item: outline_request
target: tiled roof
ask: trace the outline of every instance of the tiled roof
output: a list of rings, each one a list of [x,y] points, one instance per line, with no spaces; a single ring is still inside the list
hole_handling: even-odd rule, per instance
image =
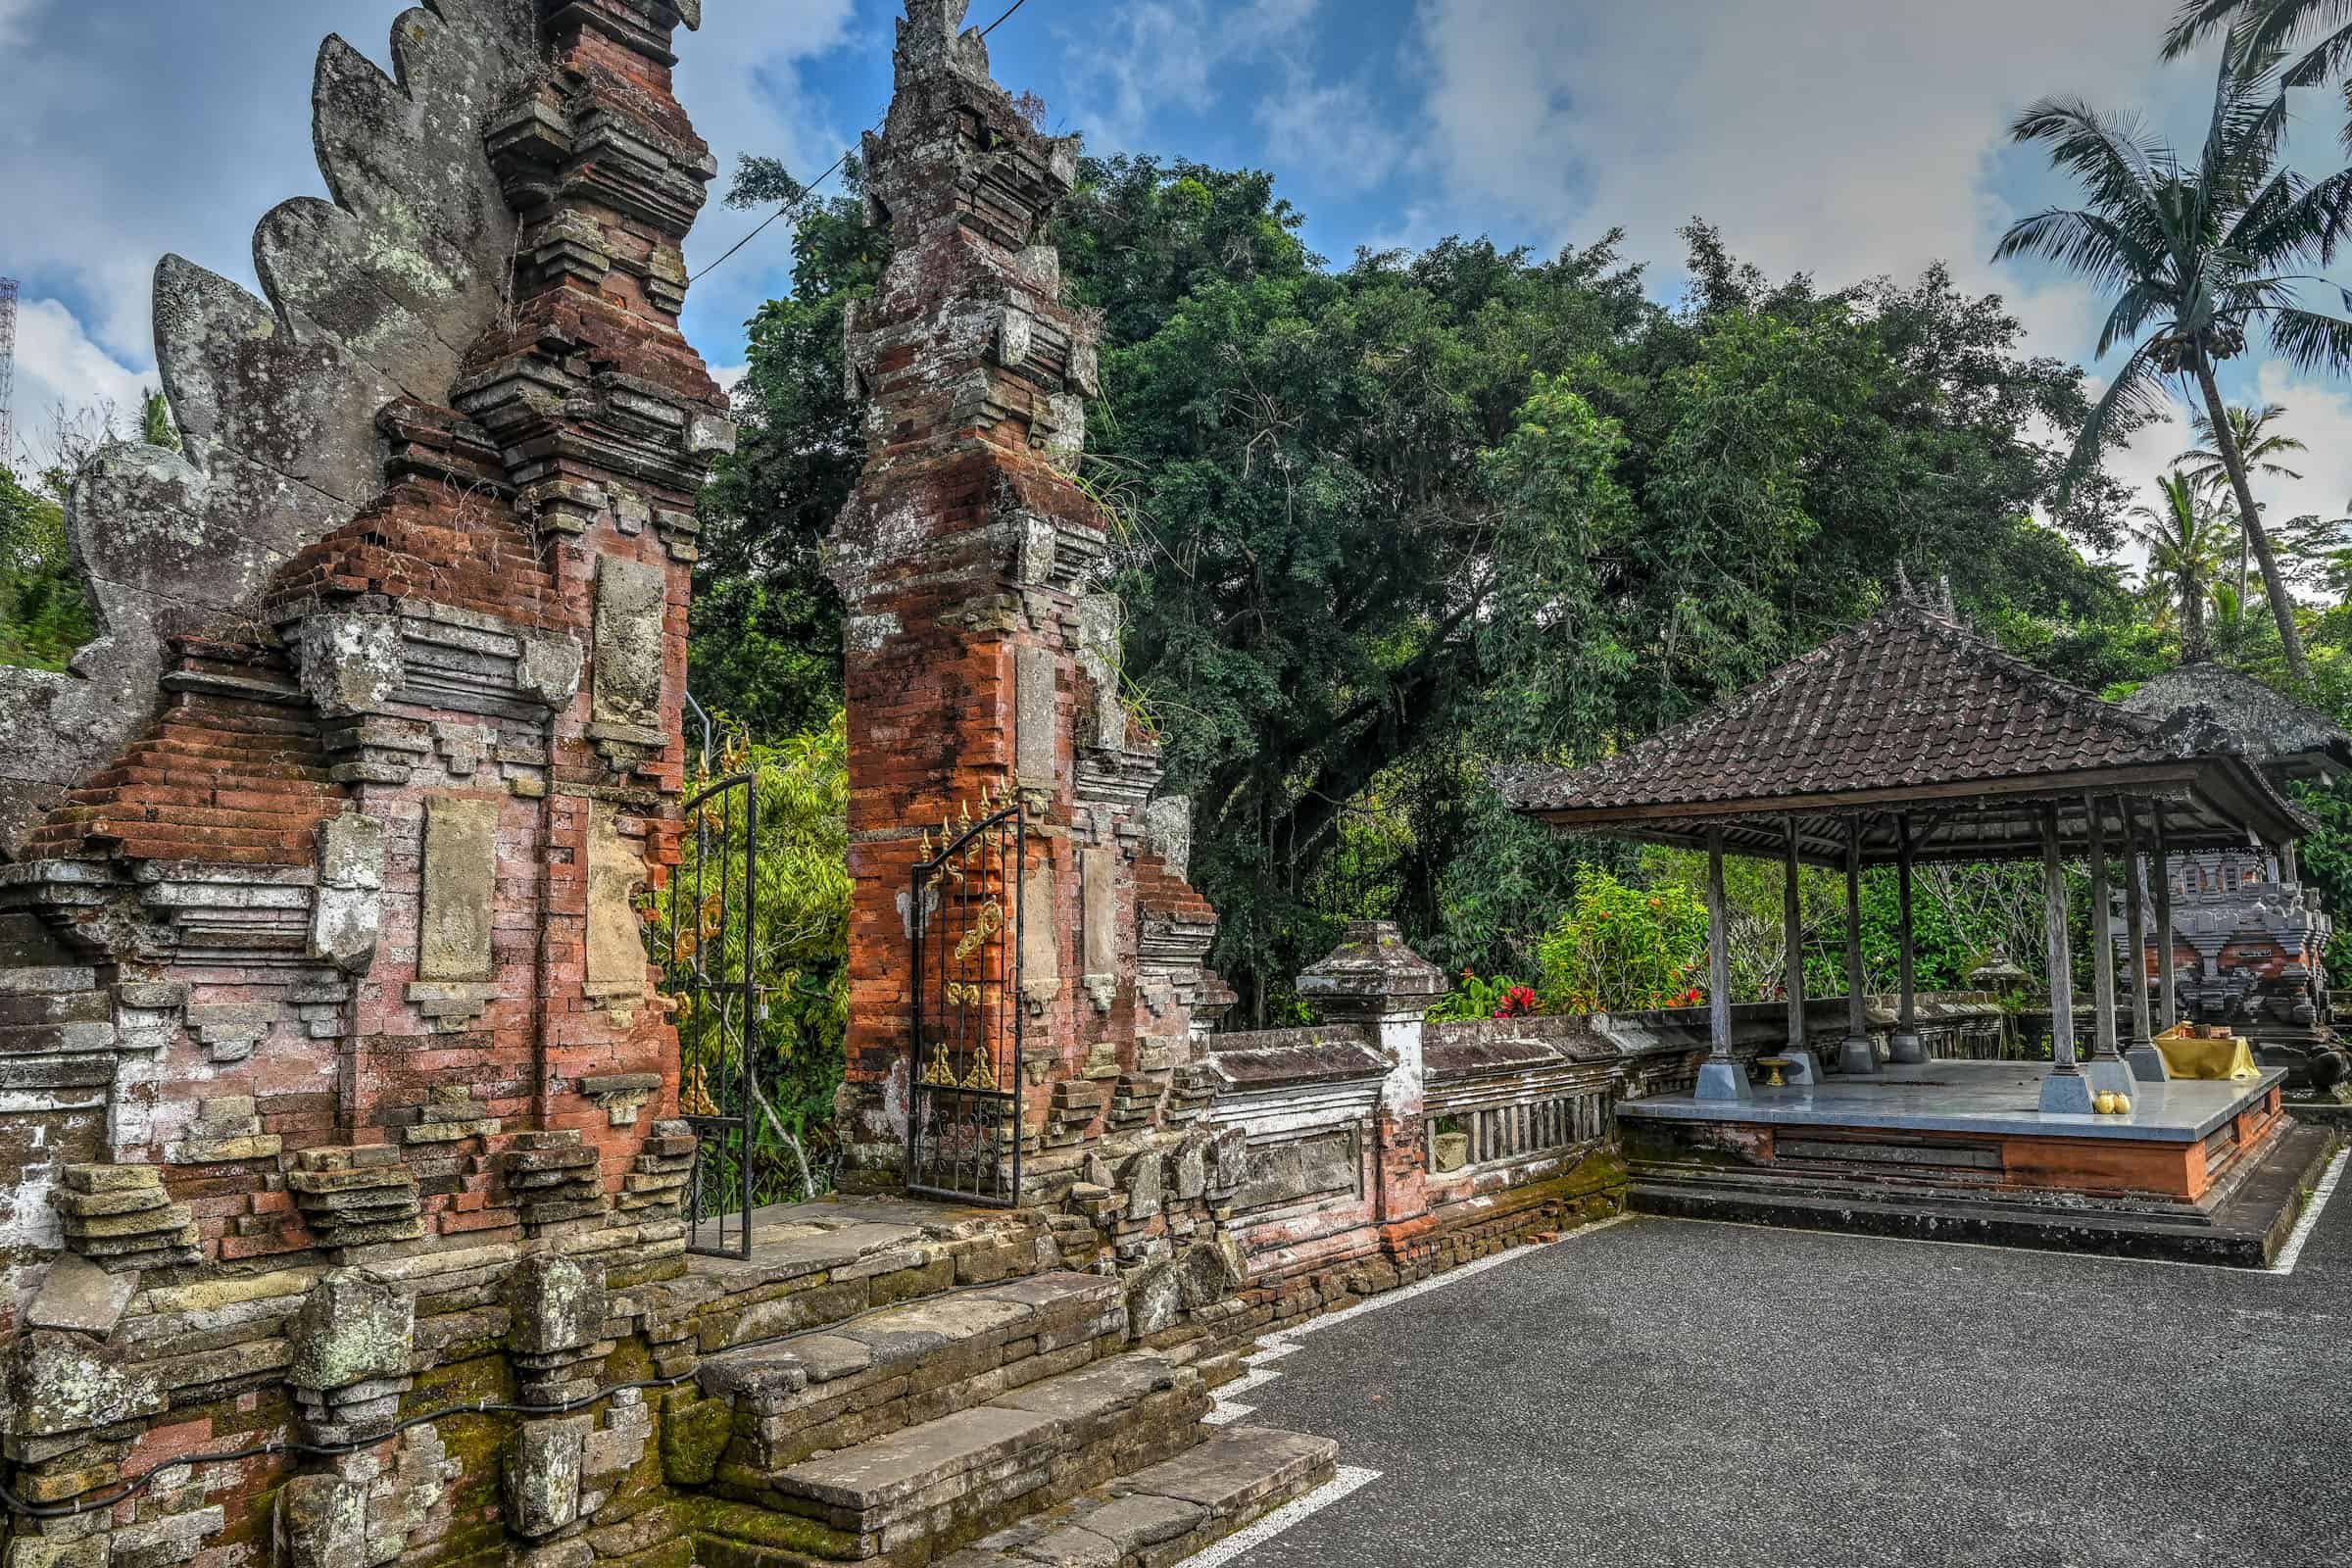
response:
[[[1599,764],[1581,769],[1532,765],[1498,769],[1497,781],[1514,806],[1531,812],[1652,808],[1829,796],[1946,783],[1980,782],[2179,760],[2183,753],[2156,723],[2035,670],[1985,639],[1916,604],[1903,602],[1786,665],[1740,695]]]
[[[2120,704],[2127,710],[2161,723],[2196,710],[2213,721],[2250,760],[2262,765],[2286,764],[2302,760],[2352,764],[2352,738],[2327,714],[2277,692],[2252,677],[2206,661],[2166,671],[2143,683]]]

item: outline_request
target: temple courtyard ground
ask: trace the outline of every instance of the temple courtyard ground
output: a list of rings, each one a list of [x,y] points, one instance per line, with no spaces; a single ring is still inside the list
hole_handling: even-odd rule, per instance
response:
[[[1633,1217],[1509,1255],[1477,1273],[1278,1339],[1228,1396],[1250,1420],[1340,1439],[1343,1479],[1294,1511],[1279,1533],[1197,1559],[1252,1568],[1488,1568],[1506,1563],[1639,1568],[2245,1564],[2283,1568],[2352,1564],[2352,1195],[2336,1195],[2308,1227],[2290,1272],[2256,1272]]]

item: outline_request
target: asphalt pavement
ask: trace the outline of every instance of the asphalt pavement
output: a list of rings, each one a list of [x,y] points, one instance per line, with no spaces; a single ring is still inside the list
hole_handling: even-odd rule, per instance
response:
[[[1473,1277],[1297,1337],[1295,1352],[1258,1364],[1281,1375],[1236,1396],[1256,1408],[1247,1420],[1339,1438],[1343,1462],[1380,1476],[1233,1560],[1243,1568],[1843,1568],[1847,1565],[2343,1568],[2352,1562],[2352,1191],[2332,1199],[2290,1276],[1638,1217],[1521,1253]]]

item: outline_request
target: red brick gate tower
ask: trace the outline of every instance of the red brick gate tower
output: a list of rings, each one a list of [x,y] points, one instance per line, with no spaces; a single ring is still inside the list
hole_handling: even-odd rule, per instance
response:
[[[883,132],[866,140],[869,217],[892,227],[897,252],[873,299],[856,308],[848,325],[852,390],[868,400],[869,464],[832,537],[832,572],[848,603],[847,665],[854,880],[848,1083],[841,1107],[852,1181],[888,1186],[904,1170],[912,1077],[915,931],[933,898],[912,889],[916,861],[998,803],[1019,803],[1027,836],[1017,947],[1025,1198],[1066,1189],[1089,1138],[1162,1117],[1171,1080],[1182,1066],[1214,913],[1182,880],[1182,803],[1150,804],[1160,773],[1155,747],[1120,697],[1117,601],[1089,591],[1106,557],[1110,520],[1071,477],[1083,446],[1086,401],[1097,394],[1097,318],[1067,302],[1046,224],[1077,177],[1077,139],[1045,137],[991,76],[981,37],[958,29],[965,0],[908,0],[896,51],[896,96]]]

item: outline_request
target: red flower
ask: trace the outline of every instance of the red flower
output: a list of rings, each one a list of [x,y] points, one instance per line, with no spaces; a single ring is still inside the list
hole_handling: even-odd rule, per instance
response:
[[[1506,992],[1494,1016],[1500,1018],[1534,1015],[1542,1011],[1542,1002],[1532,988],[1523,985],[1513,987]]]

